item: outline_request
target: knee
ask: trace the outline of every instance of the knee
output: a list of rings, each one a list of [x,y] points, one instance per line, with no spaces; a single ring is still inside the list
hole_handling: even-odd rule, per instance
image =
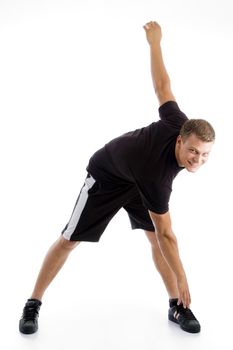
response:
[[[62,235],[58,240],[58,242],[61,248],[68,250],[72,250],[81,242],[77,241],[72,241],[66,240]]]

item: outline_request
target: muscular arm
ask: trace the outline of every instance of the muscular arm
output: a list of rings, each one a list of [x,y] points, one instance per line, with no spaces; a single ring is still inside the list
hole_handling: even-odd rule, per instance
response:
[[[180,258],[178,249],[177,240],[172,230],[171,224],[171,220],[169,212],[161,215],[151,212],[149,212],[152,220],[156,228],[157,236],[160,248],[163,255],[168,264],[175,274],[177,279],[177,284],[179,292],[179,301],[183,303],[184,307],[189,306],[191,301],[186,275]]]
[[[155,22],[148,22],[144,27],[149,45],[150,45],[151,65],[151,69],[152,79],[156,95],[157,95],[160,105],[161,105],[168,101],[175,101],[175,98],[171,90],[170,79],[164,64],[161,47],[160,44],[162,35],[160,26]]]

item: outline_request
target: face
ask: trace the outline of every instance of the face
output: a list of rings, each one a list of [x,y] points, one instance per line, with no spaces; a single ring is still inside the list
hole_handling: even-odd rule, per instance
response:
[[[179,134],[176,143],[175,153],[177,161],[180,167],[184,167],[190,172],[196,172],[208,159],[209,154],[213,145],[213,142],[204,142],[199,139],[195,134],[191,134],[184,142]]]

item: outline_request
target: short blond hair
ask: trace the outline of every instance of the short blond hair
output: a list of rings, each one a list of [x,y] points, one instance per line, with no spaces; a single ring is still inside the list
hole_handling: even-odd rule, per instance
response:
[[[190,119],[185,122],[181,128],[180,133],[181,136],[183,140],[187,139],[191,134],[195,134],[201,141],[206,142],[214,142],[215,140],[215,133],[214,129],[210,123],[203,119]]]

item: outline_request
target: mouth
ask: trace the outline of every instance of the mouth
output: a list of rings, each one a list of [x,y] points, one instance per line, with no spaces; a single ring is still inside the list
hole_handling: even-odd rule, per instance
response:
[[[191,171],[196,171],[199,167],[200,166],[196,164],[191,162],[190,160],[187,160],[188,165]]]

